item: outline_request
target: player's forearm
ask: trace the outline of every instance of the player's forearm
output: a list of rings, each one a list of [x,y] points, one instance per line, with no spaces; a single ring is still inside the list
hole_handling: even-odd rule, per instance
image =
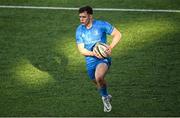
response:
[[[110,45],[111,50],[112,49],[117,45],[120,40],[122,36],[120,32],[118,31],[116,31],[115,36],[114,34],[113,39]]]
[[[77,46],[79,50],[80,53],[85,56],[94,56],[94,53],[93,52],[88,50],[85,48],[84,47],[84,43],[79,43]]]
[[[84,48],[84,49],[81,50],[80,53],[85,56],[94,56],[94,53],[93,52],[88,50]]]

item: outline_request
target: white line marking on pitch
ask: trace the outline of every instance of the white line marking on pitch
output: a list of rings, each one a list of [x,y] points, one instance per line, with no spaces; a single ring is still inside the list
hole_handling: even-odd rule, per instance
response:
[[[160,9],[126,9],[110,8],[94,8],[94,10],[101,11],[119,11],[134,12],[173,12],[180,13],[180,10],[172,10],[168,9],[170,10]],[[20,9],[45,9],[54,10],[52,9],[57,10],[77,10],[80,8],[68,7],[50,7],[34,6],[16,6],[4,5],[0,5],[0,8],[5,8]]]

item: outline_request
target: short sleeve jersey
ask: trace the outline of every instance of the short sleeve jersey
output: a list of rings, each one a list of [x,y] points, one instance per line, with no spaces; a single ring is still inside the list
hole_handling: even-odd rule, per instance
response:
[[[85,48],[90,51],[94,50],[93,49],[93,47],[97,42],[101,42],[106,43],[107,41],[107,35],[106,37],[107,33],[109,36],[112,32],[114,28],[112,25],[107,22],[98,20],[93,20],[92,27],[89,29],[87,29],[85,25],[80,24],[76,30],[76,42],[77,44],[84,43]],[[97,58],[92,56],[86,56],[86,60],[87,66],[90,66],[93,62],[97,60]]]

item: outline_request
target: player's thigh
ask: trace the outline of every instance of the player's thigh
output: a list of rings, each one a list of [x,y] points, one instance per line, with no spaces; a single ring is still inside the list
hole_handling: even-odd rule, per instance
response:
[[[104,77],[108,70],[108,65],[105,63],[99,63],[96,68],[95,73],[95,78],[98,79],[104,78]]]

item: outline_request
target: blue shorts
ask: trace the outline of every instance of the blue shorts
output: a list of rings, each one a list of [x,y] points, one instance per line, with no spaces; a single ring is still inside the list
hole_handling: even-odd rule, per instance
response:
[[[104,59],[100,59],[95,62],[94,61],[92,65],[94,65],[90,67],[92,68],[88,68],[87,66],[87,71],[89,76],[91,80],[94,80],[95,78],[95,71],[98,64],[102,63],[106,63],[108,67],[109,68],[111,64],[111,58],[108,58]]]

